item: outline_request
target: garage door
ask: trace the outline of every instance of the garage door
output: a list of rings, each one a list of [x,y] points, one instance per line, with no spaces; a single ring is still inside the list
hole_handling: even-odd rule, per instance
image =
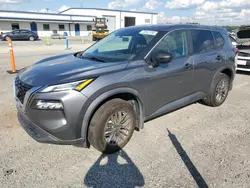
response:
[[[102,17],[106,18],[106,22],[108,29],[110,33],[114,31],[116,29],[115,20],[116,22],[116,17],[114,16],[104,16]]]

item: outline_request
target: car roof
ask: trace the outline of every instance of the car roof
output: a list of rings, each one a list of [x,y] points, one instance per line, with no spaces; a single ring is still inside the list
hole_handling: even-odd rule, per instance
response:
[[[135,28],[143,30],[147,30],[148,29],[158,31],[169,31],[177,29],[200,29],[213,30],[221,32],[227,32],[227,30],[223,28],[214,26],[210,26],[194,24],[157,24],[155,25],[142,25],[138,26],[126,27],[129,28],[127,29],[132,28],[130,29]]]

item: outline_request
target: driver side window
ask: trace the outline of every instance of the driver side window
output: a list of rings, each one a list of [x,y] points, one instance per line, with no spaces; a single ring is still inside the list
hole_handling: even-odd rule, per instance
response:
[[[174,58],[183,57],[188,55],[187,44],[187,35],[185,30],[176,30],[178,31],[173,31],[166,35],[155,48],[153,51],[153,53],[158,51],[171,53],[173,57]]]

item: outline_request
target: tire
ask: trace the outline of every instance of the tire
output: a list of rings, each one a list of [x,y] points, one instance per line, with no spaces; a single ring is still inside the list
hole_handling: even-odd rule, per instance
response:
[[[211,93],[203,100],[205,104],[209,106],[216,107],[222,105],[226,99],[228,95],[230,87],[230,77],[225,74],[221,73],[215,78],[214,83],[212,87]],[[223,97],[219,98],[218,95],[218,94],[222,94]],[[223,89],[222,86],[222,85],[224,85]]]
[[[118,151],[124,147],[128,142],[132,136],[135,128],[136,122],[136,115],[134,110],[132,104],[121,99],[113,99],[103,104],[103,105],[97,110],[93,116],[89,125],[88,136],[88,140],[93,147],[99,151],[108,154],[114,153]],[[118,120],[120,116],[121,121],[116,124],[116,128],[113,127],[115,124],[113,120]],[[118,113],[120,115],[116,116],[114,115]]]
[[[93,36],[92,39],[92,41],[97,41],[97,38]]]
[[[8,41],[8,39],[12,39],[10,38],[12,37],[6,36],[4,38],[5,41]]]
[[[29,41],[34,41],[36,39],[32,36],[30,36],[29,39]]]

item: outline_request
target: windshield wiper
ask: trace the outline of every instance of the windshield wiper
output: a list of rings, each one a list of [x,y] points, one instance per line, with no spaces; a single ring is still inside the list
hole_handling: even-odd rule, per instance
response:
[[[81,56],[81,58],[84,58],[96,61],[103,62],[107,62],[97,57],[93,56]]]

